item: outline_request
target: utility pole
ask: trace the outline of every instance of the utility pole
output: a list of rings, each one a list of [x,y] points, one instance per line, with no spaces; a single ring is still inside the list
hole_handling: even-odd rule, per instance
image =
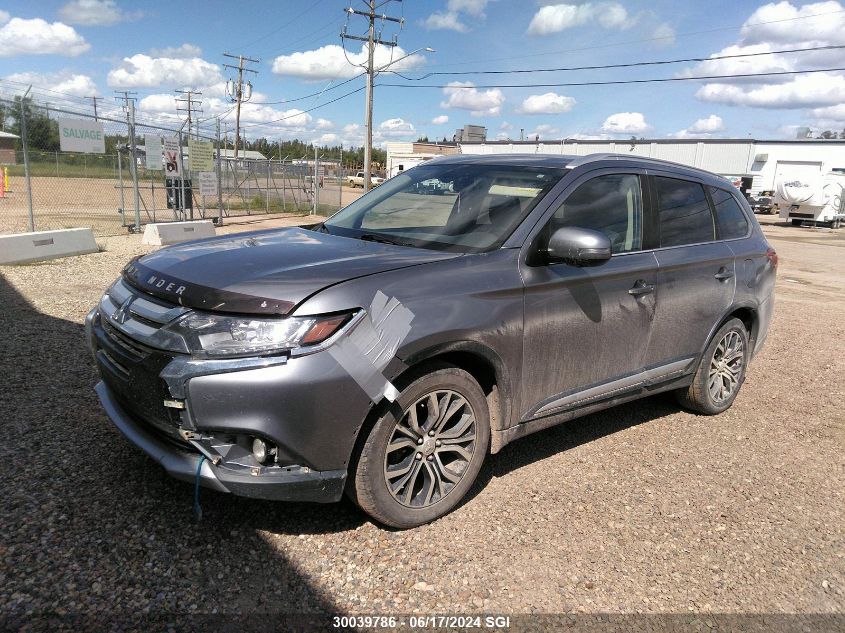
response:
[[[226,90],[231,100],[236,103],[236,126],[234,144],[234,159],[238,158],[239,136],[241,104],[250,100],[252,96],[252,85],[250,81],[244,83],[243,78],[243,72],[250,72],[257,75],[258,71],[250,68],[245,67],[244,63],[259,63],[260,60],[247,57],[243,55],[235,55],[225,52],[223,56],[238,60],[238,65],[223,64],[224,68],[228,68],[232,70],[237,70],[238,75],[236,80],[229,79],[226,84]]]
[[[375,72],[374,65],[374,49],[377,44],[392,48],[398,46],[398,41],[395,35],[391,41],[383,40],[375,35],[375,25],[376,19],[386,22],[393,22],[403,25],[405,19],[376,14],[376,0],[367,0],[368,10],[363,11],[350,7],[344,10],[350,15],[358,15],[366,17],[369,22],[368,35],[364,36],[351,35],[347,33],[345,25],[340,35],[343,42],[347,39],[365,42],[367,43],[366,86],[365,116],[366,122],[366,139],[364,151],[364,192],[368,191],[371,186],[372,160],[372,125],[373,93]]]
[[[98,121],[98,110],[97,101],[103,99],[103,97],[93,96],[88,96],[84,98],[86,98],[91,99],[93,103],[95,121]]]
[[[189,89],[187,90],[175,90],[177,94],[182,95],[182,98],[176,98],[177,106],[177,113],[187,112],[187,122],[188,136],[190,137],[191,132],[192,114],[204,112],[199,107],[202,103],[202,99],[197,97],[202,97],[202,91],[194,91]],[[197,121],[196,137],[199,138],[199,122]],[[186,104],[185,108],[178,105],[181,103]]]

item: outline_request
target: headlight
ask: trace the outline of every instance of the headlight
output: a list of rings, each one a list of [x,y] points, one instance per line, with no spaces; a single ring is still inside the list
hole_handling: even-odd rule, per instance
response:
[[[316,345],[328,339],[350,320],[351,313],[337,315],[272,319],[226,316],[203,313],[191,313],[163,328],[169,334],[182,338],[192,354],[210,357],[229,357],[267,354]]]

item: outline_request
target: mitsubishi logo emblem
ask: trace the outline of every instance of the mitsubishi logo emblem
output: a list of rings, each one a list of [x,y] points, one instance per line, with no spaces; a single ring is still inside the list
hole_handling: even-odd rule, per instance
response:
[[[126,320],[129,307],[132,302],[133,297],[128,297],[120,306],[111,316],[111,320],[119,324],[123,324]]]

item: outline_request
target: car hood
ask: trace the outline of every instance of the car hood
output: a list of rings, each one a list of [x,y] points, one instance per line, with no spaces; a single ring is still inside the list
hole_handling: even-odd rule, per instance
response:
[[[288,228],[219,237],[187,243],[163,249],[135,260],[124,268],[123,277],[128,283],[149,294],[188,307],[227,312],[284,315],[309,296],[329,286],[359,277],[459,256],[459,254],[377,243],[327,234],[301,228]]]

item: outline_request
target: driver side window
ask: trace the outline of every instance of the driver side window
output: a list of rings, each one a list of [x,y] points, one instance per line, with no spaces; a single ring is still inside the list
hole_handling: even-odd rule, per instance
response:
[[[609,174],[596,177],[578,186],[555,212],[548,227],[548,236],[560,227],[576,227],[596,230],[607,235],[611,242],[613,254],[642,250],[642,219],[643,215],[640,177],[633,174]]]

